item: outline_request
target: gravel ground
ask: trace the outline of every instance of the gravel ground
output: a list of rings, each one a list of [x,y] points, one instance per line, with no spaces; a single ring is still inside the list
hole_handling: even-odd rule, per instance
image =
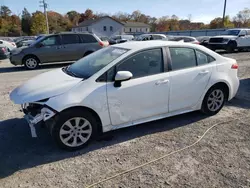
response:
[[[189,145],[196,141],[210,126],[220,123],[216,128],[211,129],[199,143],[188,149],[170,156],[126,174],[117,177],[100,184],[94,187],[132,187],[205,187],[250,187],[250,140],[249,136],[250,130],[250,52],[245,53],[225,54],[225,56],[235,58],[239,64],[239,76],[241,80],[240,88],[236,98],[226,104],[221,112],[215,116],[211,117],[204,116],[198,112],[194,112],[136,126],[115,131],[106,135],[102,140],[92,142],[86,149],[75,152],[67,152],[57,149],[46,129],[38,127],[37,131],[39,138],[31,138],[28,125],[23,118],[18,106],[14,105],[9,99],[9,92],[14,88],[33,76],[63,65],[47,65],[36,71],[26,71],[20,67],[13,67],[6,61],[0,62],[0,143],[0,188],[19,187],[85,187],[106,178]]]

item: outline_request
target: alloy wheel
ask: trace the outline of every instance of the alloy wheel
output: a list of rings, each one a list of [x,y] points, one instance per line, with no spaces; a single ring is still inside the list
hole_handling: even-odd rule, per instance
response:
[[[214,112],[221,108],[222,104],[223,106],[224,98],[224,94],[222,90],[218,89],[214,90],[209,96],[207,101],[207,105],[209,110]]]
[[[70,147],[75,147],[80,146],[87,142],[91,136],[92,132],[92,127],[90,123],[87,119],[80,117],[75,117],[68,120],[64,123],[60,129],[59,133],[61,141],[66,145]]]

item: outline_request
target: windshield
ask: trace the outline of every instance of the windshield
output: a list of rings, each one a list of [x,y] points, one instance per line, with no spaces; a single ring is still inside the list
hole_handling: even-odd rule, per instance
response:
[[[104,48],[93,53],[79,60],[73,64],[67,70],[77,77],[83,78],[86,79],[90,77],[97,72],[122,55],[128,51],[128,49],[119,48],[109,46],[111,47]]]
[[[231,35],[238,36],[238,35],[240,32],[240,30],[228,30],[223,33],[221,34],[226,35]]]

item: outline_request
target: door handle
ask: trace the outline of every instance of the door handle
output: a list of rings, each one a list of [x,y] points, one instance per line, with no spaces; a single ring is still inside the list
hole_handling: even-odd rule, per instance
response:
[[[208,74],[210,72],[207,70],[203,70],[205,71],[202,71],[198,74]]]
[[[155,83],[155,85],[166,84],[170,81],[166,79],[167,80],[160,80]]]

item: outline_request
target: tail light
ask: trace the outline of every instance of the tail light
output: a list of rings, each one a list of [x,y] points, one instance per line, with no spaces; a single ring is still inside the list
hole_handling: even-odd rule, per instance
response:
[[[1,48],[4,53],[8,52],[7,51],[6,48],[2,47],[4,48]]]
[[[14,46],[15,46],[17,45],[13,42],[10,43]]]
[[[106,45],[102,42],[99,42],[99,45],[103,47]]]
[[[231,69],[238,69],[238,65],[239,64],[235,63],[231,66]]]
[[[194,44],[200,44],[200,42],[196,41],[195,40]]]

